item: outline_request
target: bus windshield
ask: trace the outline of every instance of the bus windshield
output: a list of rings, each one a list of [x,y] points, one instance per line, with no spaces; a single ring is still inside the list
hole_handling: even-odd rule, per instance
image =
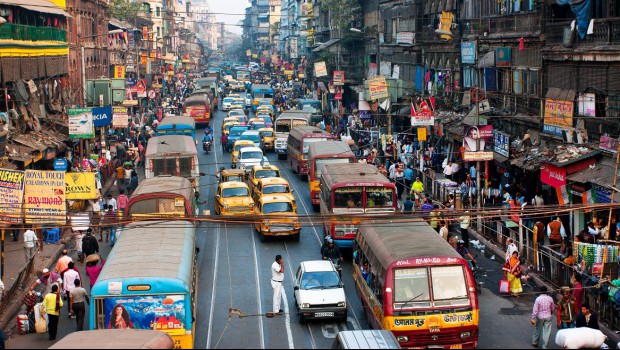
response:
[[[263,209],[263,214],[267,214],[279,212],[291,213],[293,210],[291,203],[287,202],[275,202],[273,203],[268,203],[264,204]]]
[[[431,277],[433,288],[433,297],[435,302],[435,306],[452,306],[469,305],[465,276],[462,266],[439,266],[431,268]]]
[[[362,208],[363,187],[359,186],[353,186],[351,187],[347,187],[337,188],[334,192],[334,207],[345,208]]]
[[[302,108],[301,109],[305,111],[308,111],[314,114],[322,113],[321,112],[321,108],[322,110],[321,103],[317,101],[316,102],[304,103],[300,103]]]
[[[289,193],[290,191],[287,185],[269,185],[269,186],[265,186],[263,189],[263,194],[268,194],[285,193]]]
[[[400,308],[430,307],[430,292],[428,280],[428,269],[425,267],[418,268],[396,269],[395,272],[395,285],[394,308]]]
[[[303,145],[303,153],[306,154],[308,153],[309,149],[311,143],[321,142],[328,141],[328,138],[304,138]]]
[[[366,190],[367,196],[366,207],[393,207],[393,189],[386,187],[367,187]]]
[[[249,192],[247,188],[241,187],[237,187],[239,188],[229,188],[223,189],[222,194],[223,198],[240,197],[245,197],[249,196]]]
[[[317,180],[320,177],[323,166],[327,164],[344,163],[352,163],[353,161],[352,159],[348,158],[320,158],[315,160],[315,173],[314,175]]]
[[[279,133],[289,133],[291,129],[291,123],[294,127],[301,126],[307,126],[309,121],[305,120],[297,120],[285,119],[283,120],[277,120],[276,123],[276,132]]]

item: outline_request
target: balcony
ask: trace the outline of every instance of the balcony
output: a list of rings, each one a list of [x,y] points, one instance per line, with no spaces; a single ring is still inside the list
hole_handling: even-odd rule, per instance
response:
[[[67,34],[66,30],[50,27],[42,27],[22,25],[16,24],[6,23],[0,27],[0,39],[16,40],[23,41],[54,41],[67,42]]]
[[[519,38],[523,36],[538,36],[542,28],[542,15],[537,12],[532,12],[528,13],[518,13],[505,16],[493,17],[478,19],[469,19],[463,20],[463,34],[465,37],[470,36],[476,36],[490,38],[503,38],[512,37]]]
[[[586,35],[585,39],[581,39],[578,34],[575,35],[576,39],[573,45],[620,45],[620,18],[611,18],[609,19],[595,19],[594,24],[594,34]],[[547,46],[553,46],[562,45],[564,40],[564,34],[565,28],[569,28],[572,21],[547,23],[545,37]]]

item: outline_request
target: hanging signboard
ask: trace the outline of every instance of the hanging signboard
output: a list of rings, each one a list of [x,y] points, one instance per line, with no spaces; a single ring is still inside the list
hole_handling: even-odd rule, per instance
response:
[[[298,41],[297,37],[291,37],[290,40],[290,55],[291,59],[297,59],[298,57]]]
[[[499,131],[493,131],[494,139],[494,152],[499,154],[500,155],[508,158],[509,156],[509,136],[506,134]]]
[[[74,109],[68,109],[69,127],[69,135],[70,139],[89,139],[94,138],[94,127],[92,109],[88,108],[78,108]]]
[[[385,77],[381,75],[368,79],[368,84],[370,96],[370,100],[375,100],[387,98],[389,97],[389,93]]]
[[[334,85],[339,86],[340,86],[344,85],[345,81],[345,72],[343,71],[334,71],[333,81]]]
[[[493,150],[492,146],[493,138],[493,125],[482,125],[472,126],[464,125],[464,134],[463,143],[464,153],[463,160],[468,161],[484,161],[493,159]]]
[[[328,76],[326,64],[324,61],[320,61],[322,62],[317,62],[314,64],[315,72],[315,77],[319,78],[320,77]]]
[[[476,62],[476,42],[474,41],[465,41],[461,42],[461,60],[463,64],[475,64]]]
[[[96,185],[95,177],[96,173],[94,172],[78,172],[74,173],[66,173],[65,177],[66,187],[66,199],[79,200],[97,199],[99,195]]]
[[[24,188],[25,172],[16,170],[0,169],[0,200],[3,204],[0,210],[0,221],[12,224],[17,224],[21,222],[21,213],[23,201]]]
[[[118,128],[127,128],[129,125],[129,117],[127,111],[127,109],[123,107],[114,107],[113,110],[113,119],[112,123],[113,127]]]
[[[585,93],[579,95],[578,100],[578,114],[582,116],[596,117],[596,95],[592,93]]]
[[[66,222],[65,173],[57,171],[26,170],[24,188],[24,206],[25,222],[28,224],[43,224],[43,223],[64,225]]]
[[[94,127],[101,127],[106,126],[111,124],[112,118],[112,108],[111,106],[108,106],[104,107],[92,108],[93,121]]]
[[[573,101],[567,101],[551,99],[547,98],[545,102],[544,123],[543,132],[553,134],[558,136],[562,136],[562,131],[568,128],[573,128],[573,123],[574,105]]]

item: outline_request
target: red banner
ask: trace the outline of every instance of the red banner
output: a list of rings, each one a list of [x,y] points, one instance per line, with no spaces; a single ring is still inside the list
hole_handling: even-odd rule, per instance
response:
[[[566,185],[566,176],[567,176],[565,168],[558,167],[551,164],[546,163],[540,167],[541,173],[541,182],[550,186],[557,188]]]

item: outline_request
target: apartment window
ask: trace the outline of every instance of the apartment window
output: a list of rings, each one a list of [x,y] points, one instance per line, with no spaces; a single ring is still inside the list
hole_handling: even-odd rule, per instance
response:
[[[161,16],[161,9],[162,8],[158,7],[156,9],[156,16],[159,17]]]
[[[465,88],[469,88],[477,86],[477,76],[475,68],[471,66],[467,66],[463,68],[463,84]]]
[[[275,11],[275,6],[271,6],[271,12],[275,12],[276,10]]]
[[[157,27],[157,38],[160,38],[161,36],[161,27]]]
[[[530,95],[537,96],[540,94],[538,92],[539,88],[539,71],[537,70],[530,70],[529,73],[529,91]]]
[[[397,37],[398,27],[398,19],[392,19],[391,29],[391,34],[392,42],[395,42]]]
[[[525,70],[523,69],[518,69],[514,71],[513,78],[513,85],[514,93],[517,94],[521,94],[525,93],[524,90],[523,86],[524,80],[524,74]]]

